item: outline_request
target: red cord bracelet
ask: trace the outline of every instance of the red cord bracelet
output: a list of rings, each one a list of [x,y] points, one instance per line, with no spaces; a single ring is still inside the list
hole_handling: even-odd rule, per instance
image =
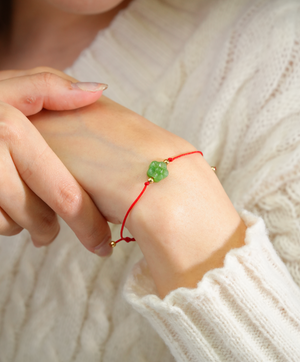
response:
[[[123,237],[123,232],[127,218],[130,212],[142,196],[146,190],[149,185],[155,182],[158,182],[168,176],[167,165],[171,162],[178,158],[189,155],[198,153],[202,155],[204,154],[200,151],[195,151],[191,152],[185,153],[172,158],[168,158],[161,162],[156,161],[152,161],[149,167],[147,174],[149,178],[144,184],[144,188],[143,189],[137,198],[132,204],[129,208],[124,218],[121,229],[120,234],[121,238],[116,241],[111,241],[111,247],[115,247],[117,243],[123,240],[127,242],[135,241],[134,238],[127,237]],[[216,167],[212,166],[212,170],[216,172]]]

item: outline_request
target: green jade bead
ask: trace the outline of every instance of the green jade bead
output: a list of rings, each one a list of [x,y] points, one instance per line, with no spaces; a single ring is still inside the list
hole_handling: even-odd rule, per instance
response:
[[[166,163],[162,162],[154,161],[152,161],[150,165],[147,173],[148,177],[152,177],[154,181],[154,182],[158,182],[162,180],[168,176],[169,172],[168,172]]]

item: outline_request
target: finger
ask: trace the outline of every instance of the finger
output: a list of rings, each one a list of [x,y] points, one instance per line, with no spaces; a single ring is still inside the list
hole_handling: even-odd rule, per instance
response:
[[[5,235],[14,235],[24,228],[28,230],[32,237],[33,242],[37,246],[47,245],[56,237],[59,231],[59,226],[56,215],[52,209],[47,205],[34,193],[28,187],[19,176],[8,149],[2,144],[0,144],[1,163],[0,164],[0,204],[3,211],[3,218],[7,220],[0,227],[0,234]],[[4,233],[1,232],[3,228]]]
[[[95,247],[105,240],[110,236],[110,230],[107,223],[87,193],[83,190],[63,164],[47,144],[35,127],[31,123],[23,114],[14,108],[6,104],[2,104],[0,118],[0,142],[3,141],[8,145],[8,149],[20,176],[29,188],[53,210],[64,219],[73,230],[81,242],[88,250],[93,251]]]
[[[94,103],[101,95],[103,91],[108,86],[101,83],[73,83],[52,73],[40,73],[36,74],[7,79],[0,82],[0,101],[7,103],[18,109],[27,116],[38,113],[43,108],[56,111],[76,109]]]
[[[19,233],[24,229],[18,225],[15,221],[11,219],[7,213],[1,208],[0,209],[0,235],[10,236],[15,235]]]
[[[35,68],[24,70],[8,70],[0,71],[0,81],[3,80],[11,78],[23,76],[30,75],[47,72],[55,74],[60,77],[64,79],[68,80],[72,82],[77,82],[77,80],[63,72],[53,68],[49,67],[35,67]]]

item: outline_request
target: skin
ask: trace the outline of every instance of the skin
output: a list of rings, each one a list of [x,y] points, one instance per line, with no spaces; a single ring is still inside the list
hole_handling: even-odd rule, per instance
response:
[[[231,248],[243,245],[245,226],[226,194],[217,177],[203,157],[194,155],[174,161],[169,165],[170,175],[167,179],[150,186],[130,214],[126,226],[136,239],[147,261],[161,296],[180,286],[195,287],[197,283],[208,270],[222,266],[225,255]],[[105,218],[114,223],[121,223],[128,208],[140,192],[144,183],[147,179],[146,172],[151,161],[157,159],[162,161],[164,157],[172,156],[195,150],[191,144],[106,98],[102,97],[99,101],[88,107],[72,112],[41,112],[30,119],[55,152],[91,197]],[[180,176],[189,175],[188,180]]]
[[[191,144],[102,96],[101,100],[92,105],[72,111],[54,112],[50,110],[41,112],[23,113],[23,122],[28,125],[26,116],[30,116],[31,123],[40,133],[64,165],[80,186],[91,198],[99,211],[94,220],[101,219],[100,228],[90,229],[90,239],[85,239],[78,228],[77,235],[87,249],[103,256],[110,254],[111,250],[103,232],[107,226],[102,220],[121,223],[128,208],[141,190],[149,163],[153,160],[168,157],[195,150]],[[128,219],[126,226],[138,242],[147,261],[159,293],[163,297],[172,290],[180,286],[195,287],[197,283],[208,270],[222,266],[226,254],[230,249],[244,245],[245,232],[246,228],[222,187],[218,179],[204,159],[197,154],[177,160],[169,166],[170,176],[165,180],[150,187],[132,211]],[[86,47],[95,34],[95,29],[85,32],[85,39],[80,46],[71,48],[63,55],[63,61],[57,62],[59,51],[51,46],[57,41],[56,29],[51,28],[50,17],[57,11],[58,24],[64,24],[59,19],[65,20],[66,32],[59,45],[66,46],[72,37],[72,30],[79,35],[87,26],[86,18],[91,20],[93,16],[104,16],[108,23],[114,18],[115,7],[104,14],[99,12],[99,4],[107,6],[108,2],[95,1],[90,3],[96,7],[85,7],[74,0],[60,2],[36,0],[30,0],[33,7],[37,5],[41,6],[40,11],[47,9],[44,22],[32,25],[32,32],[36,32],[36,27],[40,26],[40,38],[33,39],[40,45],[44,39],[43,53],[38,46],[33,47],[30,38],[23,49],[17,46],[21,27],[15,26],[11,50],[6,59],[6,64],[11,61],[19,67],[34,65],[45,57],[47,65],[54,65],[61,69],[76,59],[79,49]],[[39,73],[44,69],[37,69],[27,72],[0,72],[0,79],[6,79],[30,73]],[[46,197],[46,192],[35,192],[51,210],[57,211]],[[34,190],[37,179],[34,168],[30,176],[34,178],[32,184],[26,179],[24,183]],[[11,107],[17,107],[24,95],[17,97]],[[30,138],[32,145],[36,144],[38,134],[33,134]],[[20,93],[19,88],[16,84],[12,89],[12,94]],[[55,73],[65,78],[63,74],[48,68],[47,73]],[[27,11],[24,16],[23,27],[30,17]],[[40,158],[39,149],[34,156],[38,163]],[[25,86],[26,99],[32,95]],[[75,212],[71,206],[70,215],[77,215],[75,204]],[[180,174],[189,174],[189,179],[181,178]],[[110,6],[117,6],[116,1],[110,1]],[[31,198],[27,198],[27,204],[33,202]],[[58,26],[57,33],[61,32],[63,28]],[[60,3],[63,8],[56,8]],[[6,68],[4,60],[2,69]],[[51,87],[55,90],[54,82]]]
[[[43,108],[57,110],[75,109],[92,103],[101,96],[102,91],[88,92],[82,91],[77,85],[74,89],[71,82],[50,73],[40,73],[0,81],[0,184],[0,235],[13,235],[18,233],[24,228],[28,229],[36,246],[49,244],[55,237],[59,231],[59,227],[55,213],[59,214],[69,225],[80,239],[86,243],[97,243],[99,239],[110,233],[106,222],[90,198],[50,148],[42,137],[26,116],[40,112]]]
[[[47,66],[62,70],[72,65],[82,51],[92,42],[99,30],[104,29],[109,26],[112,21],[119,11],[127,7],[131,0],[57,0],[14,0],[13,27],[9,47],[5,47],[0,41],[0,70],[19,69],[28,69],[41,66]]]

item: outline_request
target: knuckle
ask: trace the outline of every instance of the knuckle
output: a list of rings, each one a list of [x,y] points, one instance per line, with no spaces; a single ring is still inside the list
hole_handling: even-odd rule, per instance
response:
[[[38,102],[36,101],[38,100],[37,97],[33,96],[26,96],[24,102],[27,104],[32,105]]]
[[[58,214],[64,217],[71,217],[71,218],[75,217],[81,213],[83,209],[83,198],[79,188],[73,185],[63,185],[65,186],[61,186],[59,192],[59,196],[57,200],[57,209]]]
[[[47,88],[54,84],[55,82],[56,75],[50,72],[42,72],[34,75],[35,79],[35,83],[38,88],[40,89],[42,87],[43,89],[46,85]]]
[[[71,80],[75,80],[74,79],[63,72],[54,68],[45,66],[40,66],[34,68],[29,71],[29,74],[34,75],[40,73],[50,73],[65,79]]]

